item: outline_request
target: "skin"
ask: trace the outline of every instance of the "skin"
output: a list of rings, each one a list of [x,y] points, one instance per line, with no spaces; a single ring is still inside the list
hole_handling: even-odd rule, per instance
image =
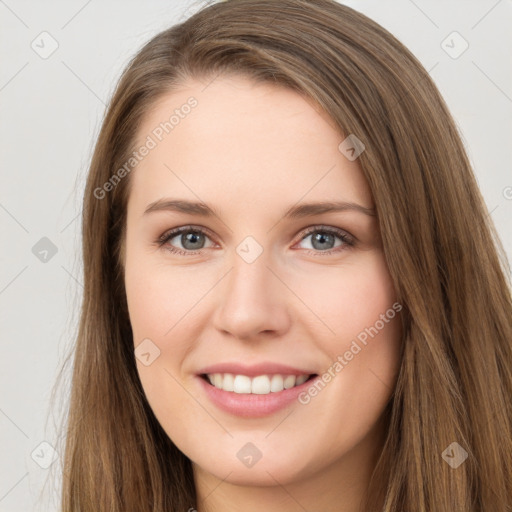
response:
[[[148,367],[137,360],[138,371],[147,398],[163,429],[193,464],[199,511],[357,511],[384,439],[382,413],[391,396],[398,372],[401,336],[400,315],[396,314],[308,404],[296,403],[263,418],[244,418],[219,410],[200,388],[196,373],[205,366],[226,361],[242,361],[247,364],[266,361],[313,369],[318,375],[328,370],[364,329],[374,325],[397,299],[386,264],[376,217],[354,211],[332,212],[291,220],[283,219],[284,211],[300,202],[347,201],[373,208],[372,196],[357,159],[351,162],[337,148],[344,137],[324,112],[294,91],[271,84],[257,84],[241,76],[219,76],[211,83],[191,79],[154,105],[137,132],[141,142],[192,95],[199,103],[137,166],[130,176],[133,181],[127,209],[125,284],[135,347],[148,338],[161,353]],[[173,254],[155,241],[171,229],[191,225],[209,230],[200,249],[191,255]],[[144,212],[148,205],[165,197],[202,201],[216,208],[220,216],[208,218],[174,211]],[[306,228],[317,225],[342,229],[356,239],[350,247],[336,237],[324,246],[313,245],[314,234],[304,238]],[[264,251],[253,263],[247,263],[235,250],[247,236],[253,237]],[[249,441],[263,454],[260,460],[248,469],[235,455]],[[179,234],[166,244],[187,251]]]

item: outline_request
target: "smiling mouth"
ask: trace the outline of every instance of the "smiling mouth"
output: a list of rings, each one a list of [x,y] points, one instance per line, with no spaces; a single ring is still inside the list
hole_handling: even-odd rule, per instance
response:
[[[267,374],[250,377],[245,375],[226,373],[213,373],[211,374],[201,374],[200,377],[213,386],[224,391],[242,394],[253,394],[264,395],[272,393],[277,393],[303,384],[316,377],[317,374],[288,375],[278,374]]]

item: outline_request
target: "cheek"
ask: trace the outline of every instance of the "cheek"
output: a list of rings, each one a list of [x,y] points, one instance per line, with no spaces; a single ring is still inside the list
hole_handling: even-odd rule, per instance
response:
[[[294,289],[299,296],[304,298],[310,311],[316,313],[306,315],[306,319],[311,317],[311,325],[324,340],[333,339],[330,343],[337,353],[346,344],[358,336],[364,341],[365,335],[369,337],[368,330],[374,332],[372,328],[376,326],[378,331],[388,331],[391,337],[391,320],[399,314],[392,308],[397,297],[382,252],[371,251],[344,265],[340,265],[337,269],[325,268],[313,273],[304,272],[294,285]],[[319,324],[319,320],[323,321],[323,326]]]
[[[367,405],[365,411],[371,415],[377,413],[386,401],[393,388],[400,362],[401,334],[401,305],[397,302],[393,284],[382,253],[376,252],[367,255],[356,263],[340,268],[338,272],[332,272],[324,278],[316,279],[311,278],[301,292],[305,296],[309,297],[311,310],[318,312],[323,324],[322,326],[314,318],[317,344],[320,349],[327,354],[329,367],[325,371],[331,375],[324,375],[334,393],[329,397],[336,402],[341,395],[359,411],[358,404],[363,403]]]
[[[135,250],[128,256],[125,272],[125,283],[130,321],[132,328],[138,374],[147,400],[155,415],[170,437],[179,439],[187,444],[194,444],[194,434],[190,428],[190,424],[200,424],[203,419],[201,411],[181,384],[184,378],[181,372],[181,366],[190,348],[190,340],[200,337],[194,333],[199,323],[194,321],[194,311],[192,307],[206,290],[198,290],[191,286],[191,277],[187,273],[176,269],[170,271],[141,258],[137,258]],[[146,365],[142,358],[137,357],[138,345],[146,347],[140,353],[150,352],[150,362]],[[178,414],[187,419],[187,423],[169,421]]]
[[[140,258],[133,257],[127,259],[125,275],[125,282],[129,314],[133,332],[135,345],[145,338],[158,340],[161,345],[161,340],[173,338],[172,334],[181,328],[180,321],[185,318],[187,327],[192,329],[196,322],[190,321],[194,316],[194,310],[193,306],[207,290],[206,286],[193,286],[193,277],[184,269],[177,269],[165,268],[150,261],[148,257]]]
[[[146,337],[160,339],[166,331],[172,327],[173,318],[168,315],[169,311],[173,311],[178,305],[176,293],[172,290],[165,294],[165,289],[164,282],[155,279],[143,272],[138,272],[137,275],[131,275],[127,271],[126,280],[126,290],[129,314],[134,336],[135,343]]]
[[[396,301],[396,297],[392,283],[384,264],[379,261],[375,265],[367,267],[364,273],[347,280],[347,286],[340,299],[341,311],[338,315],[339,319],[336,325],[344,340],[357,340],[362,347],[369,345],[370,340],[377,339],[397,339],[399,321],[397,321],[401,307]]]

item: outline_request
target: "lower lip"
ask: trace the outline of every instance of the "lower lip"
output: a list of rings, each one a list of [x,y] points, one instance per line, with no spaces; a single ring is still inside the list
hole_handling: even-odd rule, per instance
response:
[[[268,394],[244,394],[225,391],[210,384],[203,378],[198,376],[200,384],[211,401],[222,410],[229,413],[237,416],[250,418],[263,417],[274,413],[286,407],[295,401],[298,401],[298,395],[313,384],[319,376],[313,378],[298,386],[278,392],[271,392]]]

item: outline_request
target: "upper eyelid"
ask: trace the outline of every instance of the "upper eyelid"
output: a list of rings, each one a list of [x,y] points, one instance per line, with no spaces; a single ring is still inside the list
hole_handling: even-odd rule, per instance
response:
[[[186,225],[175,228],[170,229],[164,232],[159,239],[162,240],[167,240],[188,231],[197,231],[203,233],[207,235],[211,238],[216,238],[209,229],[202,226],[190,225]]]

